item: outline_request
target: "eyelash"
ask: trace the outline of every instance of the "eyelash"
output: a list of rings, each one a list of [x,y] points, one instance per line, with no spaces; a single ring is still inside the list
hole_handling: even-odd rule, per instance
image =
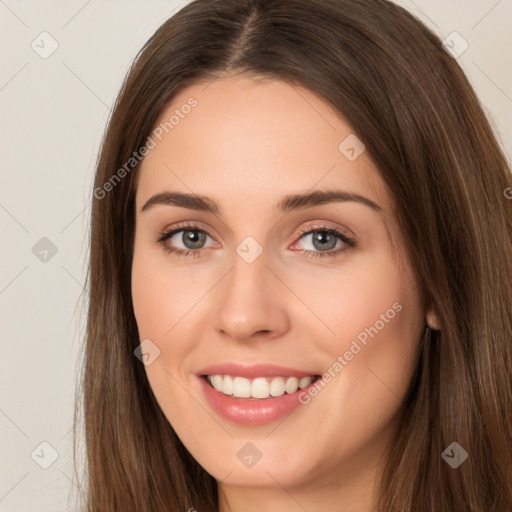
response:
[[[356,247],[355,241],[336,229],[330,226],[317,226],[313,228],[310,227],[304,228],[299,232],[298,239],[306,235],[316,232],[323,232],[335,235],[343,242],[345,243],[347,247],[335,250],[325,251],[327,252],[318,251],[302,250],[303,255],[314,260],[319,257],[332,256],[336,256],[341,252]],[[173,254],[178,257],[190,257],[194,258],[199,257],[204,249],[187,250],[179,249],[166,245],[165,242],[176,234],[182,231],[195,231],[202,232],[213,238],[213,237],[208,231],[193,224],[186,223],[173,228],[172,230],[160,232],[156,241],[163,246],[166,251]]]

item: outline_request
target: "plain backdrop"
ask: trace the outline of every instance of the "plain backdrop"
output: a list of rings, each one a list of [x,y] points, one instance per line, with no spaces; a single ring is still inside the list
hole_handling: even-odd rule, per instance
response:
[[[127,70],[136,53],[162,22],[188,2],[164,1],[38,1],[0,0],[0,38],[2,46],[0,78],[1,160],[0,214],[2,232],[0,278],[1,345],[0,374],[0,509],[4,512],[62,512],[74,509],[69,498],[78,491],[73,482],[72,441],[74,394],[85,319],[79,300],[85,278],[92,183],[95,162],[109,112]],[[470,45],[458,60],[478,93],[507,156],[512,154],[512,0],[403,0],[399,1],[444,39],[455,31]]]

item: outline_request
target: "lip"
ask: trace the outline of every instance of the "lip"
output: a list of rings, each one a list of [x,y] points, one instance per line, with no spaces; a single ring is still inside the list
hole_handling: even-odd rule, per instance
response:
[[[280,376],[287,377],[303,377],[317,375],[317,372],[308,372],[281,366],[266,364],[244,365],[238,363],[228,362],[224,362],[211,365],[203,368],[196,372],[196,375],[200,377],[207,375],[224,375],[239,376],[251,379],[259,377],[276,377]]]
[[[266,399],[240,398],[227,395],[214,389],[206,380],[205,375],[226,375],[239,376],[252,379],[258,377],[272,377],[276,376],[291,377],[319,376],[314,372],[310,373],[280,366],[259,364],[248,366],[235,363],[220,363],[203,368],[196,373],[200,386],[211,408],[220,416],[225,419],[238,424],[253,426],[268,424],[282,419],[301,405],[299,398],[300,393],[307,393],[309,387],[315,385],[316,379],[309,385],[291,394],[286,393],[278,397],[270,397]]]

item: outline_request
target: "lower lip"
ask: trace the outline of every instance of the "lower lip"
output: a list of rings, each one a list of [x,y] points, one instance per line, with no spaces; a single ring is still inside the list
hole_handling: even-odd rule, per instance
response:
[[[260,425],[267,424],[282,419],[301,405],[299,398],[299,394],[303,392],[307,392],[309,387],[313,385],[315,381],[308,386],[302,389],[298,389],[295,393],[287,394],[277,397],[270,397],[267,399],[250,399],[233,397],[232,395],[227,395],[214,389],[206,380],[204,377],[199,377],[200,382],[209,403],[214,410],[221,416],[226,419],[239,424],[250,425]]]

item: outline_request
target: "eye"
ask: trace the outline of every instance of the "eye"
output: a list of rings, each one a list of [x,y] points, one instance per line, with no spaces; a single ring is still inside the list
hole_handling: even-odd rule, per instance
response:
[[[308,227],[301,230],[299,240],[305,240],[310,237],[309,245],[313,249],[303,249],[303,253],[306,257],[313,258],[329,256],[336,256],[341,252],[356,246],[355,241],[337,229],[331,226],[317,226],[313,228]],[[296,243],[291,247],[297,247]]]
[[[207,238],[212,238],[210,234],[205,230],[193,224],[184,224],[176,227],[169,231],[160,232],[157,242],[163,246],[166,251],[179,257],[183,256],[188,257],[199,257],[205,247],[204,245]],[[317,226],[313,228],[309,227],[302,229],[299,235],[299,240],[305,240],[309,237],[312,237],[309,243],[312,249],[300,249],[304,256],[311,258],[330,256],[335,256],[341,252],[356,246],[355,241],[337,229],[331,226]],[[297,250],[297,241],[290,247]],[[176,247],[176,244],[181,244],[185,247]]]
[[[186,225],[181,225],[171,230],[160,233],[157,242],[161,244],[168,253],[172,253],[178,256],[189,256],[196,257],[200,256],[201,251],[204,247],[205,240],[209,237],[212,238],[208,232],[192,224],[184,224]],[[185,246],[182,248],[176,246],[176,244],[181,244]]]

